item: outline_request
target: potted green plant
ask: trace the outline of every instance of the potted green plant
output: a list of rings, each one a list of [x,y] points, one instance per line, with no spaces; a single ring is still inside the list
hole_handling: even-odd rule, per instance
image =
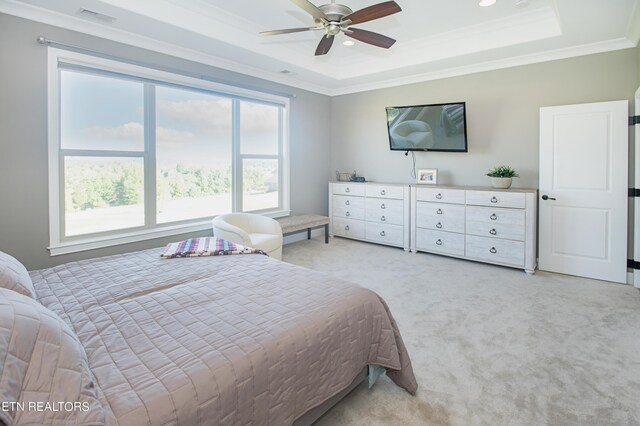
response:
[[[519,177],[516,171],[512,167],[503,165],[504,166],[496,166],[485,175],[491,177],[491,183],[494,188],[506,189],[510,188],[512,183],[512,179]]]

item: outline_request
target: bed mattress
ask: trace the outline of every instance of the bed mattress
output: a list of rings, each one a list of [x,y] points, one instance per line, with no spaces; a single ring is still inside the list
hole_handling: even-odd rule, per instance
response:
[[[63,318],[77,334],[86,352],[100,402],[104,406],[107,424],[133,425],[198,424],[269,424],[286,425],[347,387],[367,364],[386,366],[388,377],[412,394],[417,387],[410,360],[395,322],[383,300],[374,292],[324,274],[255,254],[192,258],[160,259],[161,248],[139,252],[76,262],[31,272],[38,300]]]

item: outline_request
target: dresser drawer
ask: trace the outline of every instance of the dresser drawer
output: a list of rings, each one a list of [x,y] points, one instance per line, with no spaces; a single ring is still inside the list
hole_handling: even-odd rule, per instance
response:
[[[503,224],[482,222],[467,221],[466,228],[467,234],[494,238],[524,241],[525,237],[525,231],[524,226],[518,225]]]
[[[460,205],[455,205],[439,203],[421,202],[416,202],[416,227],[425,228],[455,232],[464,233],[465,227],[465,207]]]
[[[337,195],[334,195],[332,202],[332,212],[333,216],[344,217],[354,219],[364,220],[365,214],[365,199],[360,197],[353,197]]]
[[[416,238],[415,245],[417,249],[427,251],[464,256],[465,236],[461,234],[417,228],[416,231]]]
[[[333,194],[352,195],[361,196],[365,196],[365,185],[361,184],[353,183],[333,183],[332,187]]]
[[[525,211],[521,210],[502,208],[498,208],[467,206],[466,213],[466,231],[468,234],[493,238],[497,238],[524,241],[525,237]]]
[[[397,200],[377,198],[367,198],[365,204],[365,221],[382,222],[399,225],[404,225],[404,206],[402,200]]]
[[[456,204],[465,204],[465,191],[456,189],[430,188],[416,187],[416,200],[419,201],[438,202]]]
[[[466,211],[466,218],[467,222],[473,221],[474,222],[482,222],[492,224],[505,224],[521,226],[524,228],[525,220],[525,210],[518,210],[502,208],[493,208],[483,207],[467,206]]]
[[[466,193],[466,203],[470,205],[491,206],[511,208],[519,208],[524,209],[526,204],[526,197],[525,193],[493,191],[478,191],[468,190]]]
[[[404,246],[404,230],[403,226],[379,223],[365,222],[365,238],[370,241],[373,241],[391,245]]]
[[[404,187],[396,186],[374,185],[365,185],[365,196],[370,197],[385,198],[402,200],[404,197]]]
[[[503,240],[478,236],[467,235],[465,247],[467,257],[479,260],[484,260],[499,263],[503,263],[514,266],[524,266],[524,243],[519,241]]]
[[[362,221],[340,218],[333,218],[332,233],[335,235],[347,237],[360,239],[364,239],[365,235],[365,223]]]

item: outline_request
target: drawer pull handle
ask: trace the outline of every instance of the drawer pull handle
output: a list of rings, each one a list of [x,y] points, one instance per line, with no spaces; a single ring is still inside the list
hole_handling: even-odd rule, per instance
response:
[[[386,237],[386,235],[385,231],[381,231],[380,234],[380,235],[384,237],[385,235]]]
[[[386,196],[386,191],[385,190],[381,190],[380,194],[384,196],[385,194]]]
[[[438,209],[436,213],[439,215],[442,215],[443,213],[444,212],[440,209]]]
[[[384,204],[385,203],[381,204],[380,208],[382,209],[386,209],[386,205]]]
[[[490,203],[498,203],[498,199],[494,196],[493,196],[490,201],[492,202]]]
[[[497,253],[497,251],[495,247],[492,247],[489,251],[493,254]]]
[[[441,229],[443,226],[439,221],[436,225],[437,228]]]
[[[346,216],[350,216],[350,212],[348,210],[346,213]]]
[[[495,221],[496,219],[497,221],[497,216],[494,212],[490,217],[490,219]]]
[[[350,229],[349,225],[346,225],[345,228],[346,231],[349,231]]]
[[[492,235],[496,235],[497,233],[496,229],[492,229],[488,232]]]
[[[436,245],[442,245],[443,243],[441,239],[439,239],[436,241]]]
[[[438,193],[435,198],[438,199],[442,199],[442,194],[440,193]]]
[[[382,216],[381,217],[381,221],[386,221],[386,217],[384,215]]]
[[[345,205],[350,205],[350,201],[348,199],[346,202],[345,200]]]
[[[350,188],[348,186],[346,189],[345,187],[345,192],[348,192],[346,193],[350,192]]]

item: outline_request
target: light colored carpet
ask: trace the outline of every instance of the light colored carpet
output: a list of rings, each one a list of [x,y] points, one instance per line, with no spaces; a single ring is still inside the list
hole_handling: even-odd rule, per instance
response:
[[[413,254],[397,249],[333,237],[326,246],[319,238],[286,245],[283,252],[285,261],[322,271],[374,290],[387,301],[398,323],[411,357],[419,386],[417,397],[413,397],[396,386],[385,376],[370,390],[361,385],[320,420],[319,425],[640,425],[640,292],[634,287],[541,272],[529,277],[522,271],[422,253]]]

